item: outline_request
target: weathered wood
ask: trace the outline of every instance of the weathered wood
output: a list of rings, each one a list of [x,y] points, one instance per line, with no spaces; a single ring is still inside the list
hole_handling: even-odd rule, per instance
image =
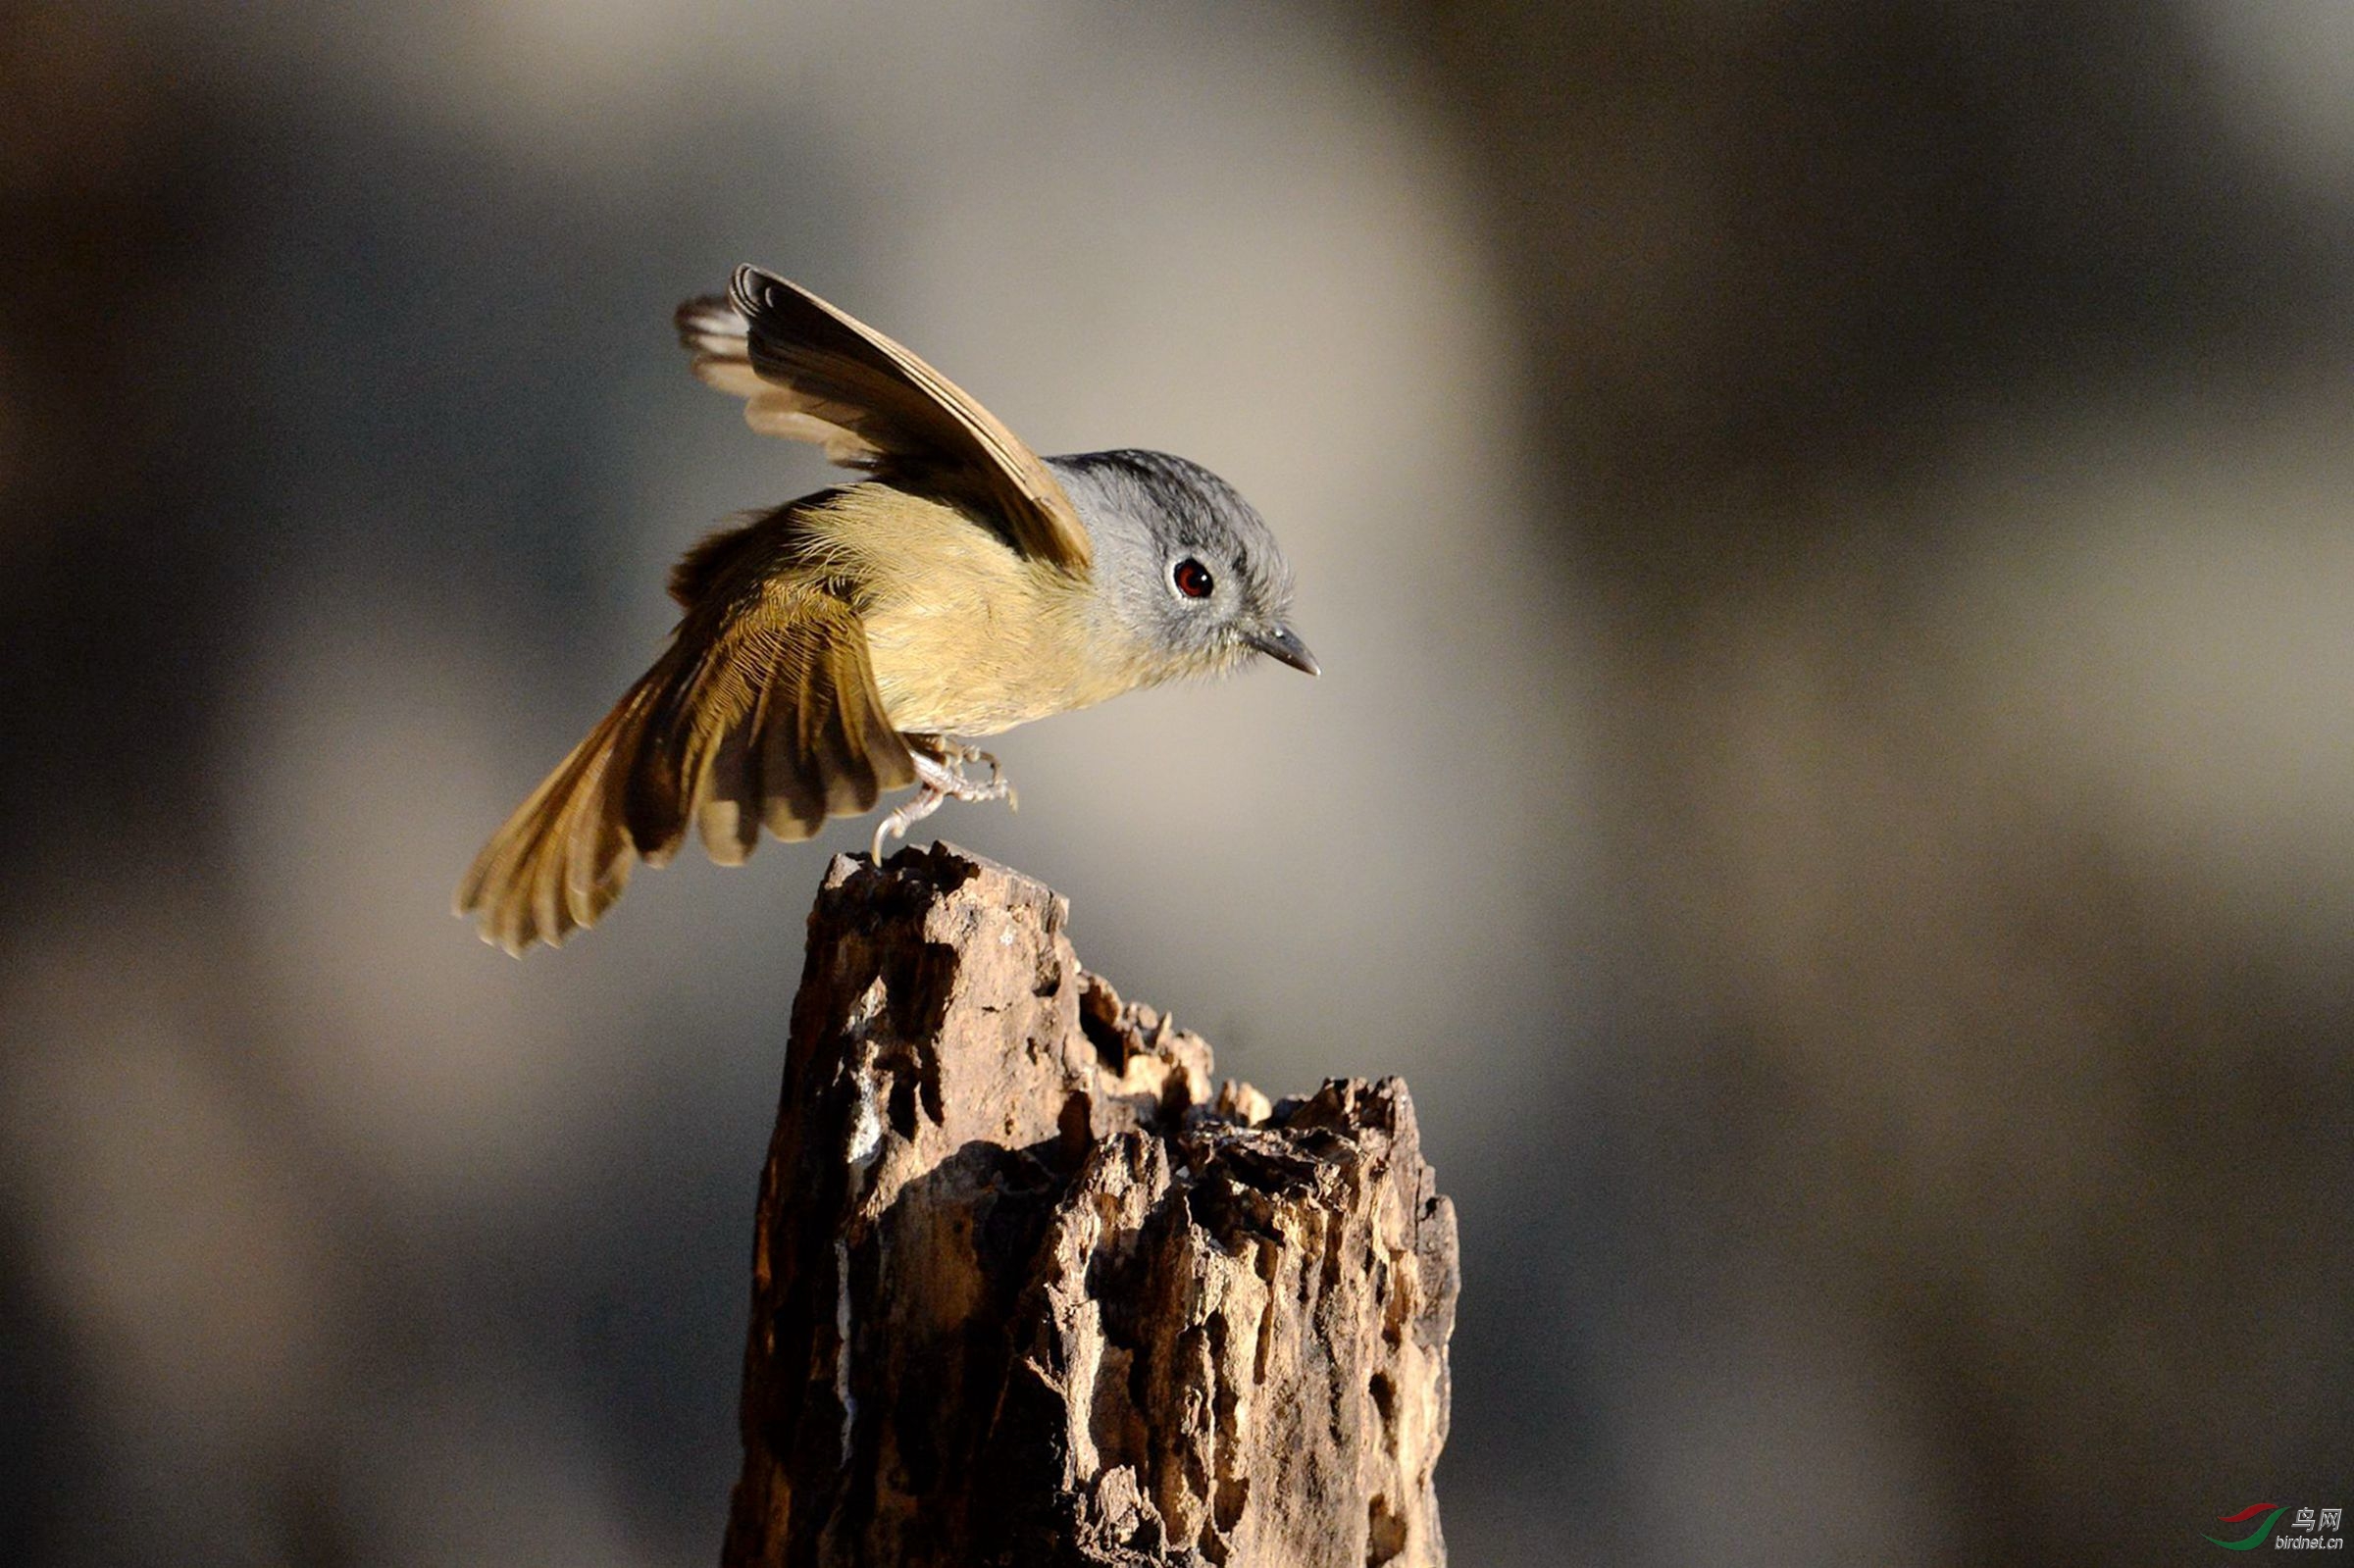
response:
[[[1257,1568],[1416,1568],[1445,1561],[1432,1475],[1448,1426],[1447,1350],[1458,1282],[1455,1217],[1422,1157],[1404,1083],[1344,1081],[1273,1105],[1244,1085],[1211,1089],[1207,1044],[1080,969],[1063,932],[1068,903],[1036,882],[946,846],[901,852],[879,872],[862,858],[835,860],[813,910],[806,968],[793,1013],[780,1112],[759,1199],[742,1418],[745,1456],[724,1550],[727,1567],[1229,1564]]]

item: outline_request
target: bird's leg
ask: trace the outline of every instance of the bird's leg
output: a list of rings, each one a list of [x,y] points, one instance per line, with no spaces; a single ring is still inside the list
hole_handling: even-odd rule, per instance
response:
[[[996,756],[945,735],[909,734],[907,738],[919,784],[918,793],[878,824],[872,843],[872,857],[880,864],[886,837],[904,838],[909,828],[935,812],[948,797],[970,802],[1004,799],[1012,809],[1016,796]],[[965,777],[963,764],[976,761],[989,763],[992,777],[985,784]]]
[[[938,787],[923,774],[927,760],[918,752],[917,763],[921,785],[916,795],[896,808],[877,825],[871,846],[871,858],[880,866],[887,837],[904,838],[909,828],[938,810],[948,796],[947,791]]]

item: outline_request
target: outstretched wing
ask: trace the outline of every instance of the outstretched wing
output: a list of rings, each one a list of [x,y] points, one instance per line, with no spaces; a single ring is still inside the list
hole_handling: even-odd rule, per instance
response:
[[[694,372],[703,381],[746,399],[745,418],[756,430],[820,443],[834,461],[979,500],[1022,552],[1079,574],[1092,569],[1092,543],[1069,499],[1044,461],[988,411],[909,350],[796,285],[751,266],[739,267],[726,299],[710,295],[682,304],[676,318],[683,342],[695,351]]]
[[[763,827],[785,840],[810,837],[829,817],[868,812],[884,791],[915,783],[913,757],[888,719],[871,671],[863,628],[848,605],[806,576],[767,580],[735,596],[709,598],[690,615],[673,646],[493,835],[457,888],[457,912],[479,915],[485,938],[518,954],[536,939],[557,944],[574,930],[591,925],[621,893],[638,859],[658,867],[672,857],[692,823],[715,862],[739,865],[752,852]]]

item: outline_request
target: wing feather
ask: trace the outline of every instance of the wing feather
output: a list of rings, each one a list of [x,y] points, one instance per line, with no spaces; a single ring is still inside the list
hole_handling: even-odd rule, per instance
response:
[[[836,462],[978,500],[1019,550],[1079,575],[1092,570],[1092,542],[1065,491],[1042,460],[995,416],[911,351],[802,288],[754,267],[739,267],[727,297],[707,296],[685,303],[676,314],[682,341],[694,352],[693,371],[703,381],[746,399],[745,417],[755,430],[819,443]]]
[[[780,839],[807,838],[829,818],[871,811],[883,791],[915,783],[912,755],[887,719],[857,614],[822,582],[800,573],[708,599],[691,612],[672,647],[494,834],[458,886],[456,909],[479,917],[485,938],[518,954],[536,940],[558,944],[573,931],[592,925],[620,895],[638,859],[658,867],[676,851],[691,824],[715,862],[738,865],[754,850],[763,825]]]

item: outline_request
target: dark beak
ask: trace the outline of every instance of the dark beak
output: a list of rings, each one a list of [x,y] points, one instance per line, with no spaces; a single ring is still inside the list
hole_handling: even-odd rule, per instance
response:
[[[1319,666],[1305,644],[1290,629],[1278,626],[1268,630],[1247,633],[1245,639],[1254,648],[1312,677],[1319,675]]]

